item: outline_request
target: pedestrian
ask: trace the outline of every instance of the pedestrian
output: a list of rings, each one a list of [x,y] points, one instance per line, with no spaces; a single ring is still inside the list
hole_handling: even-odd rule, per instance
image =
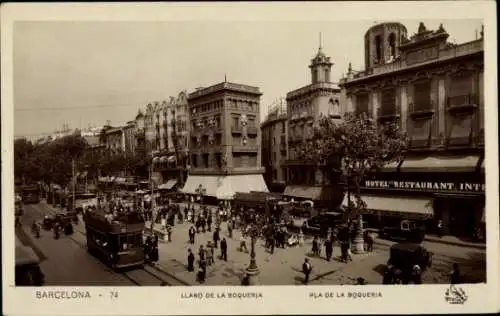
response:
[[[246,244],[246,240],[243,234],[242,234],[240,238],[240,251],[243,252],[248,253],[247,245]]]
[[[227,242],[225,238],[223,238],[220,245],[221,247],[221,259],[224,259],[222,260],[227,261]]]
[[[227,223],[228,237],[231,238],[232,238],[233,233],[233,229],[231,220],[230,219]]]
[[[173,229],[172,226],[168,226],[167,229],[167,234],[168,242],[172,242],[172,233]]]
[[[417,264],[415,264],[412,269],[412,280],[414,284],[422,284],[421,271],[421,269],[419,265]]]
[[[198,275],[197,276],[198,282],[203,283],[205,282],[206,276],[206,264],[205,260],[200,260],[199,265]]]
[[[194,244],[195,238],[195,229],[192,225],[189,229],[189,240],[191,244]]]
[[[455,263],[454,262],[452,271],[450,273],[450,284],[457,284],[461,283],[461,277],[459,267],[457,263]]]
[[[352,253],[351,246],[348,242],[346,251],[347,253],[347,257],[348,261],[352,261],[353,260],[352,257]]]
[[[207,244],[206,253],[207,265],[211,266],[214,262],[214,248],[211,241],[208,241]]]
[[[207,228],[208,232],[211,232],[212,219],[212,215],[210,214],[208,214],[207,219]]]
[[[205,233],[206,231],[206,222],[205,217],[202,217],[200,221],[201,221],[200,225],[201,223],[202,232]]]
[[[367,253],[368,252],[373,252],[373,249],[374,237],[372,232],[367,232],[366,237],[366,242],[365,240],[366,246]]]
[[[314,256],[318,256],[319,248],[318,238],[319,237],[315,236],[312,242],[312,253]]]
[[[304,284],[307,285],[309,281],[309,277],[312,270],[312,267],[310,263],[308,258],[305,258],[304,262],[302,266],[302,271],[304,274]]]
[[[346,241],[342,241],[341,244],[341,261],[345,263],[347,263],[348,259],[348,242]]]
[[[329,261],[330,261],[333,253],[333,246],[331,241],[328,237],[328,239],[326,239],[324,244],[325,248],[326,260]]]
[[[189,206],[185,208],[184,209],[183,213],[184,211],[184,219],[185,217],[188,221],[189,220],[188,217],[188,210]]]
[[[214,248],[218,248],[218,242],[220,239],[219,229],[217,227],[214,231],[213,236]]]
[[[198,254],[199,256],[200,261],[204,261],[205,259],[205,250],[203,246],[204,245],[200,245]]]
[[[438,235],[441,239],[444,235],[444,224],[442,220],[439,220],[437,224]]]

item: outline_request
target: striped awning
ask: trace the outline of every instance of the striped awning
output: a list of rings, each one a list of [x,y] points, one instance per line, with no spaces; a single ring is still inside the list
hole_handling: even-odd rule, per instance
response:
[[[443,171],[445,172],[474,171],[479,163],[479,156],[473,155],[466,156],[431,156],[416,158],[409,158],[404,160],[400,167],[401,172],[422,172]]]

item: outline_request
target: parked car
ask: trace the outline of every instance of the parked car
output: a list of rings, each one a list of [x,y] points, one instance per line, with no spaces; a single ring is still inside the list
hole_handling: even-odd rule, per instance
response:
[[[387,265],[386,277],[388,275],[392,280],[395,275],[404,283],[408,283],[412,275],[415,266],[417,265],[422,273],[432,265],[432,261],[433,253],[428,251],[422,244],[402,242],[404,243],[398,243],[393,245],[390,250],[390,256]]]
[[[387,225],[382,228],[379,233],[379,237],[390,239],[401,239],[407,241],[415,242],[420,243],[424,240],[425,236],[425,227],[417,224],[416,222],[408,220],[403,220],[398,223],[400,224],[392,225]]]
[[[42,225],[43,229],[47,230],[51,230],[55,222],[55,217],[52,215],[46,215],[43,220],[42,223]]]
[[[310,233],[315,234],[325,235],[329,228],[333,229],[337,227],[343,223],[342,218],[342,214],[337,212],[325,212],[311,218],[305,222],[304,229],[305,230]]]

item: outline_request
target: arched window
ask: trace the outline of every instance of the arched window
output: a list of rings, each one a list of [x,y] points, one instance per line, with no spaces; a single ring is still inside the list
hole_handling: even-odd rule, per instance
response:
[[[393,59],[394,58],[396,57],[396,37],[394,33],[392,33],[389,35],[388,42],[389,40],[390,54]]]
[[[382,57],[382,43],[380,35],[377,35],[375,38],[375,45],[376,57],[376,61],[377,63],[381,61]]]

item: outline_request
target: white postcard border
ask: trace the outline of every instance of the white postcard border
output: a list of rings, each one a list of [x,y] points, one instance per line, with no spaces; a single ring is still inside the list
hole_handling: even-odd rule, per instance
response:
[[[71,20],[118,21],[211,20],[215,21],[272,20],[277,21],[338,20],[368,19],[372,20],[429,19],[483,19],[485,24],[485,107],[486,125],[485,145],[487,232],[487,284],[461,285],[469,299],[462,305],[451,305],[444,300],[447,285],[395,286],[323,286],[195,287],[170,287],[148,288],[130,287],[110,288],[106,287],[14,288],[13,268],[14,248],[14,227],[6,224],[2,227],[3,253],[3,293],[4,313],[10,315],[61,315],[206,314],[329,314],[352,313],[374,314],[413,313],[461,313],[494,312],[499,310],[499,305],[494,299],[499,297],[499,264],[498,159],[498,117],[496,28],[495,3],[491,1],[431,2],[417,2],[355,3],[276,3],[144,4],[9,4],[1,6],[2,96],[2,209],[3,223],[13,223],[13,161],[11,145],[13,141],[13,109],[12,50],[13,22],[21,20]],[[37,298],[37,291],[59,290],[71,294],[73,290],[83,296],[88,290],[91,298],[71,299],[47,299]],[[362,298],[348,298],[349,293],[381,293],[382,297]],[[202,293],[202,299],[182,299],[184,293]],[[253,297],[239,297],[238,293],[255,293]],[[112,299],[109,292],[118,292],[118,298]],[[236,298],[229,298],[227,293],[236,293]]]

